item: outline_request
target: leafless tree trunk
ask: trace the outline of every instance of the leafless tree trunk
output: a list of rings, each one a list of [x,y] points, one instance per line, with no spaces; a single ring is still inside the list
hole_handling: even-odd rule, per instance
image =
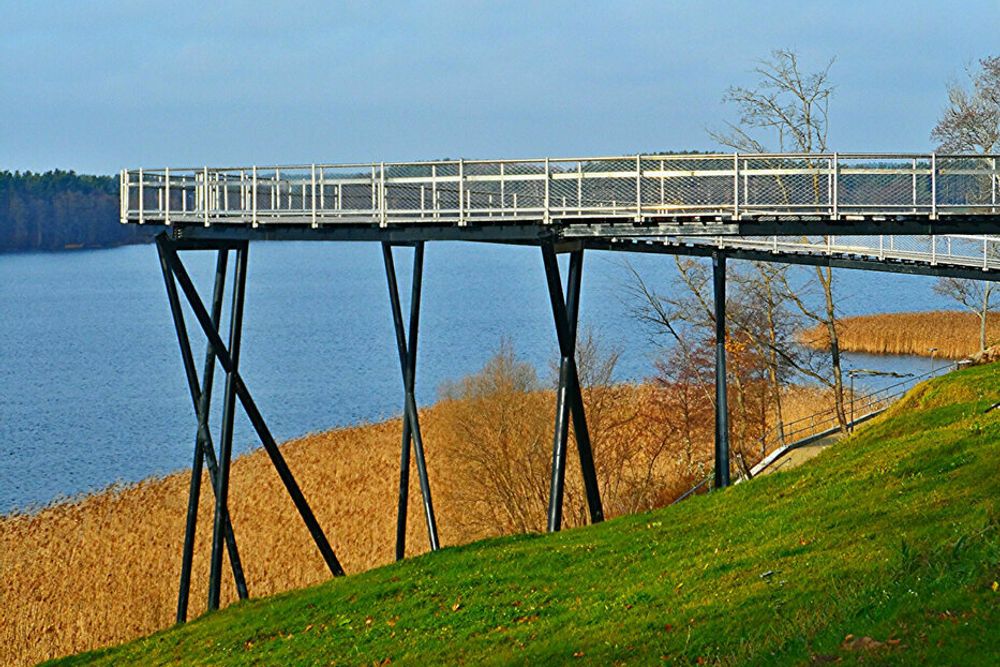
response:
[[[816,267],[817,277],[822,287],[824,295],[825,315],[823,322],[827,329],[829,337],[829,348],[833,378],[833,386],[837,418],[842,431],[846,431],[847,425],[838,333],[837,328],[838,323],[833,293],[833,274],[831,268]]]
[[[727,124],[727,131],[710,133],[713,139],[738,151],[767,152],[768,140],[775,141],[780,152],[794,150],[803,154],[827,152],[829,104],[833,89],[829,81],[829,73],[834,61],[830,60],[824,68],[812,73],[802,72],[797,53],[789,50],[772,51],[771,58],[759,62],[754,71],[758,78],[756,88],[731,87],[723,98],[725,102],[735,105],[739,112],[739,122]],[[834,293],[833,271],[828,268],[816,267],[815,273],[825,301],[821,317],[807,308],[802,313],[822,324],[829,330],[832,383],[841,429],[847,429]],[[776,177],[778,187],[789,204],[792,200],[789,186]],[[817,173],[812,180],[814,203],[819,203],[821,195]],[[795,305],[806,305],[799,299],[794,299]],[[756,133],[767,135],[763,138]]]

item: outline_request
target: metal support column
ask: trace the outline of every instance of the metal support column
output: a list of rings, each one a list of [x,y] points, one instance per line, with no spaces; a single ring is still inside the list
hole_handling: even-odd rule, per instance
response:
[[[192,402],[198,419],[198,431],[195,441],[195,453],[188,496],[188,509],[184,535],[184,545],[181,558],[181,577],[177,600],[177,623],[183,623],[187,618],[188,601],[191,585],[191,564],[194,553],[194,537],[198,514],[198,503],[201,492],[202,463],[206,464],[213,491],[217,492],[217,467],[211,434],[208,429],[208,413],[211,399],[215,360],[215,355],[210,345],[206,353],[203,386],[199,386],[198,377],[176,286],[171,277],[165,261],[161,254],[160,263],[167,289],[167,296],[173,318]],[[225,516],[225,539],[237,592],[241,600],[247,598],[247,586],[228,511]],[[221,314],[228,249],[222,249],[216,267],[216,279],[212,302],[212,320],[218,322]]]
[[[281,453],[276,442],[240,374],[237,365],[213,324],[212,317],[206,309],[186,269],[178,256],[176,245],[163,233],[155,237],[168,287],[168,294],[172,294],[172,309],[176,303],[175,316],[180,315],[175,282],[179,284],[215,356],[227,377],[227,385],[231,385],[232,393],[241,403],[264,448],[332,574],[336,576],[344,575],[344,571]],[[242,251],[243,268],[237,270],[237,275],[243,272],[245,276],[246,251],[249,244],[245,242],[236,248]],[[224,476],[221,469],[217,477],[221,483]],[[220,483],[217,495],[224,496]]]
[[[421,490],[431,550],[437,550],[440,546],[431,496],[415,397],[415,381],[424,245],[422,241],[415,244],[414,251],[410,306],[409,337],[404,328],[402,311],[393,256],[393,246],[387,242],[382,242],[382,248],[404,389],[404,405],[400,471],[400,484],[397,520],[396,553],[397,560],[404,558],[407,520],[410,458],[410,445],[412,440]]]
[[[207,350],[202,382],[200,386],[177,292],[161,254],[161,264],[189,388],[198,421],[189,497],[178,599],[176,622],[185,622],[187,615],[193,550],[203,463],[207,464],[212,490],[217,492],[217,465],[210,433],[208,429],[208,418],[214,375],[215,355],[210,345]],[[237,591],[241,600],[248,596],[246,583],[228,511],[224,517],[225,539]],[[228,248],[219,250],[212,304],[212,320],[218,327],[225,284]]]
[[[714,482],[715,488],[722,488],[730,485],[729,456],[729,435],[726,368],[726,255],[720,251],[712,252],[715,320],[715,336],[716,340],[715,369],[716,398],[715,413],[715,453]]]
[[[591,521],[597,523],[603,520],[603,511],[576,365],[575,351],[583,261],[583,249],[571,252],[565,298],[555,250],[551,243],[541,245],[549,293],[560,350],[560,367],[556,411],[548,518],[548,530],[552,533],[561,529],[567,441],[570,414],[572,418]]]
[[[231,366],[226,372],[226,380],[223,398],[223,408],[216,480],[216,495],[207,607],[210,611],[218,608],[221,589],[222,547],[224,528],[224,517],[228,515],[228,490],[236,401],[234,379],[238,369],[246,288],[247,263],[249,244],[245,242],[237,248],[230,320],[229,353],[231,357]]]

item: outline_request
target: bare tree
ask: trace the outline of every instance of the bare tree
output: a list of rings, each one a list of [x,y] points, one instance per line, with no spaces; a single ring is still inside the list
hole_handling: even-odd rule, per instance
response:
[[[713,302],[711,269],[704,262],[691,258],[674,257],[677,275],[671,290],[666,295],[653,291],[629,263],[632,279],[627,287],[636,317],[657,333],[667,335],[671,352],[657,362],[656,384],[665,390],[664,402],[672,408],[670,418],[678,422],[671,427],[673,441],[685,449],[688,467],[700,465],[694,456],[696,441],[703,437],[704,415],[715,406],[713,357],[715,341],[715,311]],[[730,329],[726,342],[728,356],[727,379],[732,389],[730,397],[734,410],[732,422],[733,440],[737,455],[747,446],[755,453],[770,424],[769,402],[773,403],[774,389],[788,364],[780,357],[770,354],[772,349],[787,349],[791,337],[783,332],[784,318],[778,316],[777,308],[771,311],[775,345],[769,345],[767,309],[757,300],[757,293],[745,289],[742,280],[733,280],[736,287],[726,300]],[[769,356],[775,360],[775,369],[772,374]],[[784,352],[790,358],[794,358],[794,351]],[[737,274],[731,267],[729,275]]]
[[[722,101],[735,106],[739,109],[739,120],[735,123],[727,123],[727,130],[722,132],[709,131],[710,136],[719,143],[741,151],[762,153],[768,151],[768,137],[757,137],[752,133],[763,130],[775,142],[779,151],[796,151],[805,153],[822,152],[827,149],[829,103],[833,88],[829,81],[829,72],[835,60],[830,60],[823,69],[813,73],[804,73],[800,68],[797,54],[789,50],[774,50],[768,59],[759,61],[753,72],[758,76],[757,87],[729,87]]]
[[[980,322],[979,348],[981,352],[987,348],[987,329],[988,317],[994,294],[993,282],[943,277],[938,279],[934,287],[934,291],[955,301],[968,310],[976,314]]]
[[[939,142],[939,150],[957,153],[990,154],[1000,151],[1000,56],[990,56],[980,60],[978,69],[967,70],[971,88],[955,80],[947,85],[948,105],[931,133],[931,138]],[[993,288],[992,283],[972,280],[951,278],[940,278],[934,288],[936,292],[953,299],[967,309],[975,313],[980,321],[980,351],[984,350],[987,344],[986,332]],[[984,186],[987,191],[994,186],[990,183]],[[997,177],[991,174],[991,180]]]
[[[978,70],[968,70],[971,89],[958,82],[952,82],[947,85],[948,105],[931,133],[931,138],[939,142],[939,150],[948,152],[989,154],[1000,150],[1000,56],[990,56],[980,60]]]
[[[798,55],[791,50],[775,50],[768,59],[760,61],[754,71],[758,79],[755,87],[730,87],[722,100],[736,107],[739,113],[738,122],[727,124],[727,131],[709,133],[715,141],[739,151],[767,152],[770,145],[776,145],[777,150],[805,153],[822,153],[828,150],[829,103],[834,89],[828,76],[835,59],[816,72],[804,72],[800,65]],[[816,310],[808,307],[805,301],[790,293],[791,302],[801,309],[803,315],[824,325],[829,333],[830,364],[838,421],[842,429],[847,427],[834,290],[834,274],[830,267],[815,267],[815,275],[822,292],[824,303],[822,309]],[[775,182],[790,204],[791,193],[787,184],[778,175]],[[820,197],[820,175],[818,170],[811,181],[816,203]]]

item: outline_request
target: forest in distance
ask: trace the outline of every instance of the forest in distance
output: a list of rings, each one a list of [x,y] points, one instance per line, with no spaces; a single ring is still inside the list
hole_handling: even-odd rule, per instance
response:
[[[72,171],[54,170],[43,173],[0,171],[0,252],[49,251],[79,248],[103,248],[150,241],[155,230],[119,224],[119,182],[116,176],[79,175]]]

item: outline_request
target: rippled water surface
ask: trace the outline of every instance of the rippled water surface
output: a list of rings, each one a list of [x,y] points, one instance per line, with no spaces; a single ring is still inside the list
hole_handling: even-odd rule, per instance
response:
[[[135,246],[110,250],[0,256],[0,512],[26,508],[121,481],[128,482],[190,466],[193,441],[193,413],[153,246]],[[401,383],[379,245],[373,244],[272,244],[252,245],[241,371],[277,439],[282,440],[313,431],[391,416],[401,411]],[[417,399],[425,404],[434,400],[440,383],[478,370],[505,335],[545,379],[557,347],[538,249],[445,243],[426,247]],[[639,379],[649,374],[658,349],[634,318],[623,288],[629,278],[621,256],[595,252],[587,255],[581,317],[605,343],[623,349],[618,379]],[[932,279],[844,270],[839,275],[840,306],[845,315],[948,307],[932,290]],[[856,356],[854,366],[918,373],[931,367],[928,359]],[[631,261],[653,284],[665,285],[672,274],[671,257],[635,256]],[[210,253],[184,253],[189,268],[206,295],[215,260]],[[249,425],[240,413],[235,440],[237,452],[257,445]],[[408,285],[409,251],[398,250],[397,260],[404,296]],[[203,343],[196,338],[196,359],[203,357]]]

